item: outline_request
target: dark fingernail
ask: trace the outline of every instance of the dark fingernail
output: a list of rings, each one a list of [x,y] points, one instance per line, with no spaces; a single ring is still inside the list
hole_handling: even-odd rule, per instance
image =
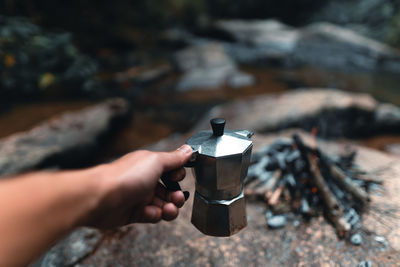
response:
[[[166,176],[164,174],[161,178],[162,181],[167,189],[171,191],[177,191],[181,190],[181,188],[178,182],[172,181]]]
[[[185,197],[185,201],[187,201],[190,195],[191,194],[187,191],[183,191],[184,197]]]

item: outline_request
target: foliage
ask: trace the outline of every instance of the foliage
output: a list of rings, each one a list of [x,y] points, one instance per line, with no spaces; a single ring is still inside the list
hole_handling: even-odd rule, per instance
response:
[[[73,33],[81,45],[89,51],[103,46],[114,45],[126,45],[131,46],[132,42],[127,41],[126,32],[139,29],[147,32],[147,33],[173,25],[182,23],[187,24],[193,24],[197,19],[205,11],[204,0],[142,0],[138,1],[124,0],[113,1],[99,0],[70,0],[66,1],[54,0],[9,0],[7,1],[0,1],[0,9],[5,14],[12,16],[24,16],[33,19],[40,25],[47,28],[51,28],[62,29]]]
[[[400,11],[398,11],[391,19],[390,26],[389,24],[389,29],[387,39],[387,41],[389,44],[398,48],[400,48]]]
[[[36,95],[41,91],[47,90],[51,88],[59,87],[64,90],[69,90],[73,92],[92,90],[96,87],[96,80],[94,77],[98,68],[96,63],[89,57],[80,53],[72,42],[72,36],[68,33],[51,33],[46,31],[24,18],[0,16],[0,95],[4,101],[4,96],[11,97],[27,95]]]

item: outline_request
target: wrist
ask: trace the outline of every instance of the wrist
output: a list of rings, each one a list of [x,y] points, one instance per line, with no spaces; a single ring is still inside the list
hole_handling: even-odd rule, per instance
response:
[[[83,216],[78,222],[78,226],[94,226],[97,221],[101,219],[101,214],[100,209],[108,196],[112,190],[112,186],[109,181],[109,179],[106,179],[105,169],[105,165],[100,165],[87,169],[83,175],[83,182],[84,180],[83,190],[85,190],[87,195],[86,202],[86,211]]]

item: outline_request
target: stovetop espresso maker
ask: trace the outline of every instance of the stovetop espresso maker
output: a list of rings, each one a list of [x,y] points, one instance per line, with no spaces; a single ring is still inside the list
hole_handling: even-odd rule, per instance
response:
[[[199,131],[185,142],[192,147],[193,151],[192,159],[188,162],[187,167],[193,167],[196,183],[196,189],[194,199],[191,222],[198,229],[206,235],[217,236],[230,236],[238,232],[247,225],[244,194],[244,178],[246,177],[251,155],[253,144],[250,138],[254,133],[246,130],[238,130],[234,131],[225,129],[225,120],[220,118],[215,118],[210,121],[212,130],[204,131]]]

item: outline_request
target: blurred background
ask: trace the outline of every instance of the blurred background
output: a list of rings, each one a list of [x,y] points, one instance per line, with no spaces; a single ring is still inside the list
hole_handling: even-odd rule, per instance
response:
[[[111,97],[122,97],[131,105],[130,118],[123,122],[123,130],[103,144],[99,158],[108,159],[150,144],[174,133],[184,133],[192,129],[202,116],[214,106],[229,101],[272,92],[284,92],[298,88],[337,88],[349,91],[366,92],[381,101],[400,104],[399,76],[400,14],[400,0],[333,0],[313,1],[309,0],[251,1],[202,0],[92,1],[5,0],[0,2],[0,137],[27,130],[55,115],[65,111],[78,110]]]
[[[316,136],[335,143],[323,151],[332,154],[340,147],[346,150],[348,144],[365,146],[400,156],[400,0],[237,0],[114,0],[0,0],[0,176],[47,168],[57,169],[85,167],[109,161],[139,148],[170,150],[182,144],[195,131],[209,128],[209,119],[218,116],[227,118],[227,128],[251,130],[257,132],[253,138],[256,150],[283,136],[298,132],[314,146]],[[366,216],[365,242],[353,246],[347,241],[337,237],[331,226],[318,217],[303,224],[296,220],[280,230],[266,231],[266,203],[248,203],[248,228],[234,237],[221,239],[204,236],[190,225],[191,199],[175,222],[155,225],[136,225],[110,234],[88,229],[80,229],[55,246],[36,266],[125,266],[129,265],[208,266],[334,266],[371,266],[371,262],[387,266],[398,263],[398,251],[392,250],[384,236],[399,249],[398,216],[389,217],[398,205],[395,179],[399,169],[393,157],[357,146],[361,156],[357,157],[355,151],[350,157],[369,171],[383,170],[388,182],[381,203],[391,211]],[[194,191],[194,179],[190,177],[182,182],[182,188]],[[383,217],[384,228],[370,222]]]

